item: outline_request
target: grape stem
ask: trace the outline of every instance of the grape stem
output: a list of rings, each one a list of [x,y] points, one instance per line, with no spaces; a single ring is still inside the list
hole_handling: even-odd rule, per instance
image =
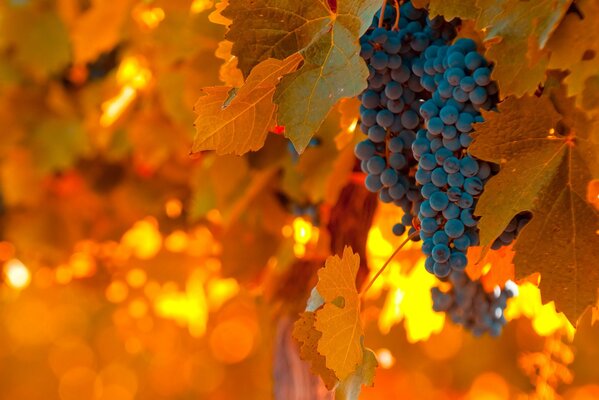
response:
[[[383,0],[383,4],[381,8],[380,16],[378,24],[378,27],[383,27],[384,19],[384,15],[387,2],[387,0]]]
[[[399,0],[394,0],[394,5],[396,12],[396,16],[394,24],[392,28],[393,31],[397,31],[399,28],[400,13]]]
[[[363,289],[361,290],[360,295],[362,297],[374,283],[382,273],[388,265],[399,252],[408,242],[419,234],[419,229],[411,234],[398,246],[375,275]]]

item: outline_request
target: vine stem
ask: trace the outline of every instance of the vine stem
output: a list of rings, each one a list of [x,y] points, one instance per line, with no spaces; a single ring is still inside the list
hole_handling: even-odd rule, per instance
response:
[[[419,234],[419,231],[415,231],[410,235],[398,246],[375,275],[364,288],[360,291],[360,297],[362,297],[374,283],[386,268],[388,265],[399,252],[408,242]]]
[[[383,27],[384,20],[384,16],[385,10],[387,4],[387,0],[383,0],[383,4],[381,8],[380,16],[379,20],[378,27]]]
[[[399,0],[394,0],[394,5],[396,12],[396,16],[394,24],[392,28],[393,31],[397,31],[399,28],[400,13]]]

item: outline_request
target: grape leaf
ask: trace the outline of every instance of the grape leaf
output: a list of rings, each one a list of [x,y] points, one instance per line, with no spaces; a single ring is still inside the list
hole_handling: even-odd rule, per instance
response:
[[[239,67],[245,75],[259,62],[269,57],[281,59],[299,51],[304,58],[304,64],[299,70],[283,78],[276,91],[275,102],[279,107],[277,117],[279,124],[285,126],[285,136],[291,139],[298,152],[303,152],[313,134],[319,127],[331,108],[340,98],[357,96],[366,86],[367,69],[359,54],[358,39],[369,25],[375,12],[380,6],[380,1],[370,0],[345,0],[337,2],[337,12],[332,12],[325,1],[317,0],[302,2],[287,0],[274,3],[264,0],[249,2],[242,0],[233,0],[223,12],[224,16],[233,20],[226,38],[234,43],[232,51],[239,59]]]
[[[192,153],[207,150],[216,150],[217,154],[235,154],[240,155],[250,151],[255,151],[262,147],[269,129],[275,125],[274,117],[275,109],[272,99],[275,90],[275,86],[282,76],[294,70],[302,58],[296,54],[282,61],[271,59],[264,61],[253,70],[246,82],[237,92],[228,105],[224,105],[230,95],[231,87],[210,87],[203,89],[205,95],[199,98],[195,107],[198,116],[196,120],[196,135],[192,149]]]
[[[431,18],[440,15],[444,16],[447,21],[457,17],[465,19],[469,19],[473,20],[477,18],[480,12],[480,11],[476,4],[476,0],[456,0],[452,1],[442,0],[431,0],[429,3],[429,14]]]
[[[471,280],[480,280],[486,292],[492,292],[496,286],[503,287],[507,281],[515,279],[515,270],[513,262],[514,252],[511,245],[497,250],[492,250],[484,253],[484,249],[478,246],[469,247],[467,257],[469,261],[467,266],[466,271]]]
[[[597,132],[588,130],[588,122],[583,114],[576,111],[569,102],[558,102],[558,98],[524,96],[520,99],[509,98],[499,105],[499,112],[483,112],[485,122],[476,125],[475,139],[470,148],[471,153],[478,158],[500,164],[501,171],[487,183],[475,211],[481,218],[479,224],[482,246],[488,246],[500,234],[514,216],[522,211],[533,211],[533,218],[520,234],[514,249],[516,253],[514,260],[519,277],[539,271],[541,275],[541,289],[545,297],[553,299],[572,322],[595,299],[599,273],[596,267],[596,252],[599,247],[599,213],[586,200],[587,183],[594,177],[599,176]]]
[[[477,4],[481,11],[480,17],[477,21],[477,28],[486,33],[485,40],[487,46],[486,57],[496,63],[491,76],[498,82],[503,97],[513,94],[517,96],[533,93],[545,78],[545,72],[548,62],[548,52],[539,50],[544,48],[549,38],[568,8],[571,0],[541,0],[533,3],[517,0],[477,0]]]
[[[599,13],[599,2],[591,0],[582,0],[575,2],[583,17],[576,13],[567,14],[547,43],[547,49],[551,51],[551,55],[548,68],[572,71],[564,81],[568,86],[568,95],[580,94],[583,90],[588,77],[599,75],[599,25],[592,18]]]
[[[317,350],[317,346],[319,341],[323,334],[314,328],[315,318],[315,312],[306,311],[301,314],[299,319],[294,323],[293,336],[300,345],[300,355],[301,359],[310,363],[312,373],[319,375],[322,379],[326,387],[330,390],[334,388],[338,381],[333,371],[326,366],[326,359]]]
[[[355,282],[360,263],[360,258],[358,254],[354,254],[350,247],[345,247],[342,258],[336,255],[327,258],[324,268],[318,271],[319,280],[317,286],[317,290],[325,301],[323,308],[316,311],[316,317],[315,328],[323,334],[318,344],[318,352],[326,357],[326,366],[334,371],[339,380],[344,380],[354,372],[363,359],[362,341],[364,333],[360,319],[360,301]]]
[[[378,365],[377,359],[373,351],[367,348],[363,348],[363,360],[355,372],[351,374],[348,378],[340,382],[335,392],[335,400],[358,400],[362,385],[368,386],[372,386],[374,383],[375,370]]]

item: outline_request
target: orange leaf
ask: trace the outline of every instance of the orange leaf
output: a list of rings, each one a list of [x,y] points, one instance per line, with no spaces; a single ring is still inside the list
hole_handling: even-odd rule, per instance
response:
[[[514,280],[515,275],[513,262],[514,252],[511,245],[509,246],[500,248],[499,250],[489,250],[482,260],[478,261],[481,256],[482,248],[477,246],[469,248],[467,257],[469,261],[466,271],[469,277],[473,280],[481,279],[480,280],[486,292],[492,292],[495,286],[503,287],[507,280]]]

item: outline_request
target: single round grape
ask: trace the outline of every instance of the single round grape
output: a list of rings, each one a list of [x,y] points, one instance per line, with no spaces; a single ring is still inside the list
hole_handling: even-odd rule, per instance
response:
[[[394,200],[398,200],[404,197],[406,193],[405,187],[399,182],[389,188],[389,194],[393,199]]]
[[[371,126],[368,131],[368,137],[371,141],[375,143],[379,143],[384,142],[387,133],[385,129],[380,126],[377,125]]]
[[[379,70],[386,68],[388,63],[389,59],[388,55],[385,52],[381,51],[375,51],[370,60],[371,65],[376,69]]]
[[[486,180],[491,174],[491,169],[488,163],[484,162],[480,162],[479,164],[479,168],[478,172],[476,176],[482,180]]]
[[[402,224],[407,226],[412,224],[412,216],[409,214],[404,214],[402,217],[401,222]]]
[[[461,236],[464,232],[464,224],[458,219],[449,219],[445,224],[445,225],[444,229],[446,234],[451,238],[456,238]]]
[[[477,85],[481,86],[485,86],[489,84],[490,82],[490,75],[491,73],[488,67],[480,67],[475,70],[472,75]]]
[[[419,161],[419,167],[423,169],[432,171],[437,165],[437,163],[434,155],[430,153],[427,153],[422,155]]]
[[[407,161],[405,157],[402,153],[391,153],[391,154],[388,159],[389,166],[397,170],[401,170],[402,169],[407,165]]]
[[[434,273],[437,277],[441,278],[445,278],[450,275],[451,269],[448,262],[444,262],[440,263],[441,262],[435,262],[433,268]]]
[[[449,139],[443,138],[442,140],[445,147],[452,151],[458,151],[462,147],[460,141],[458,137],[454,137],[456,138]]]
[[[457,121],[459,113],[458,110],[454,107],[450,105],[447,105],[440,109],[439,115],[444,124],[449,125],[453,124]]]
[[[394,114],[391,111],[384,109],[378,112],[376,116],[376,123],[384,128],[386,128],[390,127],[393,123],[394,118]]]
[[[437,230],[438,226],[437,221],[433,218],[423,218],[421,221],[421,227],[422,231],[429,233],[433,233]]]
[[[452,139],[456,137],[457,135],[457,130],[454,126],[450,125],[446,125],[443,129],[442,134],[443,139]]]
[[[429,200],[424,200],[420,205],[420,214],[421,212],[424,217],[435,217],[437,213],[430,205],[430,204]]]
[[[412,60],[411,67],[412,72],[418,77],[422,77],[424,74],[424,60],[421,58],[416,58]]]
[[[452,106],[461,112],[464,110],[466,104],[459,102],[453,98],[450,98],[446,100],[446,105],[448,106]]]
[[[361,57],[366,60],[370,59],[372,57],[374,50],[373,46],[372,45],[368,43],[365,43],[361,45],[360,54]]]
[[[387,84],[387,85],[384,92],[385,94],[389,99],[396,100],[400,98],[403,92],[403,88],[401,84],[397,82],[393,81],[392,81]]]
[[[471,209],[463,209],[460,214],[460,219],[465,226],[469,227],[473,227],[477,225],[477,221],[473,217]]]
[[[432,258],[437,262],[445,262],[449,260],[451,254],[450,249],[447,245],[441,243],[436,245],[432,248],[431,254]]]
[[[367,167],[368,171],[372,174],[379,174],[385,169],[386,165],[386,163],[383,157],[379,156],[373,156],[367,163]]]
[[[480,67],[480,66],[484,65],[484,59],[482,55],[475,51],[470,51],[472,52],[467,53],[464,59],[465,63],[465,65],[469,70],[473,71]]]
[[[381,174],[381,182],[382,182],[384,186],[388,187],[392,186],[396,184],[398,180],[398,175],[395,169],[391,168],[386,168]]]
[[[386,203],[391,203],[393,200],[390,195],[387,188],[382,188],[380,192],[379,190],[379,198],[381,202]]]
[[[389,31],[386,29],[382,27],[376,27],[378,28],[374,29],[370,35],[370,40],[379,44],[384,44],[387,40]]]
[[[389,56],[389,60],[386,67],[392,70],[399,68],[402,64],[402,59],[400,55],[396,54],[391,54],[393,55]]]
[[[411,72],[409,68],[404,64],[402,64],[399,68],[393,69],[391,72],[391,78],[395,81],[402,83],[406,83],[411,75]],[[371,58],[371,62],[372,64],[372,60]],[[374,60],[374,55],[373,58]]]
[[[472,124],[474,121],[474,117],[469,113],[460,113],[457,121],[455,125],[458,131],[466,133],[471,131],[472,129]]]
[[[485,88],[480,86],[479,86],[472,90],[469,94],[469,98],[472,103],[476,105],[479,105],[484,103],[487,99],[487,92]]]
[[[402,95],[402,100],[403,100],[405,104],[411,104],[415,102],[416,95],[415,94],[409,87],[404,87],[404,91]]]
[[[461,189],[457,187],[450,187],[447,191],[447,195],[450,201],[454,202],[458,202],[461,198],[463,193]]]
[[[444,98],[450,98],[452,94],[453,88],[453,86],[445,79],[439,83],[437,90],[440,95]]]
[[[460,84],[460,89],[467,93],[471,92],[476,86],[476,84],[474,78],[470,76],[466,76],[461,79]]]
[[[455,248],[462,251],[466,251],[470,245],[470,240],[468,235],[464,234],[463,235],[457,238],[453,239],[453,243]]]
[[[431,182],[436,186],[441,188],[447,185],[447,173],[440,167],[438,167],[433,170],[431,174]]]
[[[460,84],[461,79],[465,76],[464,72],[461,68],[457,68],[453,67],[445,71],[444,76],[445,80],[452,86],[456,86]]]
[[[470,177],[466,178],[463,185],[466,192],[474,196],[479,195],[483,190],[483,183],[481,179],[475,176],[474,177]]]
[[[403,235],[405,233],[406,229],[406,228],[403,224],[399,223],[397,223],[392,227],[392,231],[394,235],[399,236]]]
[[[427,126],[428,130],[432,133],[436,135],[441,134],[445,125],[444,124],[441,118],[437,117],[433,117],[428,121]]]
[[[430,92],[434,91],[436,87],[436,84],[434,80],[434,77],[430,75],[425,75],[420,79],[420,83],[423,88]]]
[[[439,109],[436,105],[433,100],[430,99],[426,101],[420,106],[420,112],[423,117],[427,119],[430,119],[438,115]]]
[[[425,33],[417,32],[415,32],[412,40],[410,43],[412,49],[418,52],[421,52],[425,50],[429,43],[429,39]]]
[[[448,56],[447,63],[448,61],[448,66],[451,68],[456,68],[463,69],[465,66],[465,62],[463,53],[455,52]]]
[[[432,78],[436,73],[436,71],[434,67],[434,60],[429,58],[426,58],[426,54],[425,56],[426,60],[423,65],[424,71],[426,75]]]
[[[475,51],[477,46],[475,41],[469,38],[460,38],[455,41],[455,42],[452,47],[453,48],[460,51],[465,54],[469,53],[467,52]]]
[[[443,216],[446,220],[458,218],[460,214],[460,209],[457,205],[453,203],[449,203],[447,207],[442,212]]]
[[[455,172],[457,173],[452,173],[448,174],[447,182],[450,187],[460,188],[463,186],[465,179],[463,175],[459,172]]]
[[[467,258],[463,253],[459,252],[452,252],[449,259],[449,264],[450,266],[453,270],[462,271],[466,268],[468,261],[467,263]]]
[[[435,156],[435,160],[438,165],[443,165],[444,161],[448,158],[453,156],[453,152],[450,150],[444,147],[441,148],[436,151]]]
[[[466,156],[460,160],[460,172],[466,177],[472,177],[476,175],[478,171],[478,162],[473,158],[469,156]]]
[[[474,201],[473,197],[468,193],[463,191],[460,198],[457,202],[457,204],[460,208],[464,209],[469,208],[473,205]]]
[[[461,146],[465,148],[469,147],[473,140],[472,136],[468,133],[461,133],[459,137],[459,142]]]
[[[400,98],[396,100],[389,100],[386,105],[389,110],[393,113],[397,114],[401,113],[404,109],[405,105],[404,101]]]
[[[430,183],[427,183],[421,187],[421,192],[422,196],[426,199],[429,199],[431,195],[439,190],[432,182],[428,182]]]
[[[449,200],[445,192],[439,191],[432,193],[429,199],[429,203],[431,208],[436,211],[442,211],[447,207],[449,203]]]
[[[415,181],[421,185],[431,182],[431,172],[426,170],[420,169],[418,169],[415,174]]]
[[[454,87],[452,94],[453,98],[459,102],[464,103],[468,101],[469,97],[468,93],[463,90],[459,87]]]
[[[430,255],[435,244],[433,242],[432,238],[428,238],[428,239],[423,240],[422,248],[421,249],[424,254],[428,256],[429,255]]]
[[[421,93],[424,89],[420,82],[420,78],[418,76],[414,75],[409,78],[408,82],[408,86],[410,90],[416,93]]]
[[[365,188],[371,192],[377,192],[382,188],[382,184],[380,180],[380,176],[375,174],[369,174],[368,176],[367,174],[365,181]]]
[[[383,50],[389,54],[391,54],[396,55],[399,51],[401,47],[401,39],[397,36],[393,36],[389,35],[386,41],[383,46]]]
[[[398,136],[402,139],[406,148],[411,148],[412,144],[416,138],[416,134],[411,130],[406,130],[401,131]]]
[[[362,99],[361,101],[363,106],[368,109],[374,109],[378,107],[379,103],[379,95],[376,91],[372,90],[366,90],[362,95]]]
[[[375,124],[376,122],[377,115],[377,111],[369,109],[368,109],[361,111],[361,116],[362,122],[364,125],[369,127]]]
[[[388,147],[391,152],[397,153],[401,152],[404,148],[404,143],[402,139],[400,137],[396,136],[396,137],[391,138],[388,143]]]
[[[401,122],[405,128],[409,129],[413,129],[417,127],[419,125],[420,121],[418,114],[415,111],[411,110],[406,110],[401,116]]]
[[[443,161],[443,168],[448,174],[452,174],[456,173],[460,170],[461,164],[460,160],[456,157],[452,156],[447,158]]]
[[[358,143],[354,149],[354,153],[358,159],[363,160],[367,160],[371,158],[375,153],[375,145],[369,140],[365,140]]]
[[[441,244],[448,245],[449,241],[449,237],[447,235],[444,231],[438,231],[434,233],[433,238],[432,237],[434,245]]]
[[[444,147],[443,143],[441,138],[436,138],[432,140],[431,139],[430,149],[431,147],[431,152],[436,153],[440,148]]]

